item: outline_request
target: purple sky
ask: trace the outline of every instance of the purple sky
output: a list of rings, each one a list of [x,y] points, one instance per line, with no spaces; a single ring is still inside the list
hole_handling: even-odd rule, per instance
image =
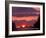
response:
[[[40,10],[36,10],[33,8],[21,7],[12,7],[12,16],[27,16],[31,15],[29,16],[35,15],[39,15]]]

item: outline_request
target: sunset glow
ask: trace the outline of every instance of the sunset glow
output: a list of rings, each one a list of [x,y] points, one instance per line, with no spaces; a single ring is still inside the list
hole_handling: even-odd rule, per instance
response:
[[[22,25],[23,29],[25,26],[26,25]]]
[[[12,16],[12,19],[13,21],[18,20],[23,20],[27,21],[36,20],[38,19],[38,16],[33,16],[21,17]]]

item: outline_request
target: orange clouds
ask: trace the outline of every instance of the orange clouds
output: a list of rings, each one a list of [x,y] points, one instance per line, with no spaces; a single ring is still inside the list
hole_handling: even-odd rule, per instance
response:
[[[12,16],[12,19],[13,21],[18,20],[18,21],[21,20],[29,21],[33,20],[37,20],[38,18],[38,16],[33,16],[21,17]]]

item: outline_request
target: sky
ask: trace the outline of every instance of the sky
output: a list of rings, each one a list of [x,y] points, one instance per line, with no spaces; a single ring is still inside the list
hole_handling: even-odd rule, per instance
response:
[[[12,7],[12,15],[15,16],[32,16],[37,15],[35,16],[39,15],[40,11],[40,8],[35,8],[23,7]]]
[[[40,14],[40,8],[33,8],[21,7],[12,7],[12,20],[14,21],[18,20],[16,21],[24,21],[22,20],[27,21],[32,21],[34,23],[35,20],[36,22]]]

